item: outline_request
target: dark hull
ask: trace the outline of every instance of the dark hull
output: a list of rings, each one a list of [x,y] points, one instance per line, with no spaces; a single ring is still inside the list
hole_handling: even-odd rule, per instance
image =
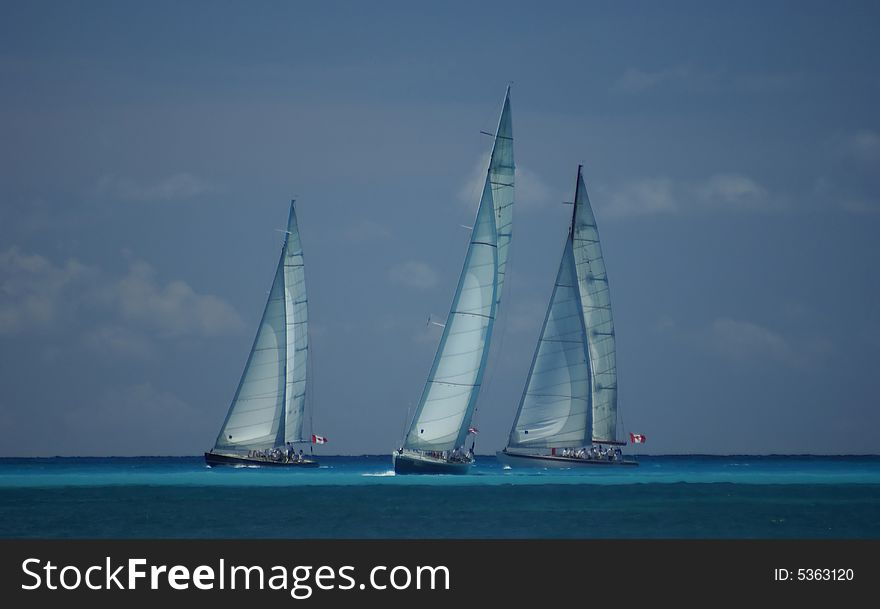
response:
[[[460,475],[469,473],[472,463],[453,462],[449,462],[426,458],[419,458],[414,456],[403,454],[395,453],[392,455],[395,474],[443,474]]]
[[[314,468],[319,466],[317,461],[308,459],[301,461],[284,462],[270,461],[239,456],[206,452],[204,455],[206,464],[211,467],[218,466],[237,466],[285,468]]]
[[[496,452],[497,458],[502,464],[515,467],[564,468],[599,467],[603,468],[621,466],[638,466],[638,462],[633,460],[622,460],[614,461],[598,459],[584,459],[547,455],[533,455],[509,452],[505,451]]]

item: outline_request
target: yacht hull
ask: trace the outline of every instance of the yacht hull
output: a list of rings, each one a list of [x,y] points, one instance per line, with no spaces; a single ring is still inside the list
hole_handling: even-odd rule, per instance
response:
[[[625,459],[615,461],[604,459],[584,459],[547,455],[534,455],[509,452],[505,450],[496,452],[496,456],[503,465],[514,467],[550,468],[566,469],[587,467],[588,468],[604,468],[622,466],[638,466],[638,461]]]
[[[445,474],[460,475],[469,473],[471,467],[473,463],[453,462],[407,454],[402,454],[395,452],[392,456],[395,474]]]
[[[314,468],[320,466],[317,461],[310,459],[305,459],[302,461],[296,461],[286,462],[265,460],[234,455],[206,452],[204,456],[206,464],[211,467],[218,466],[234,466],[286,468]]]

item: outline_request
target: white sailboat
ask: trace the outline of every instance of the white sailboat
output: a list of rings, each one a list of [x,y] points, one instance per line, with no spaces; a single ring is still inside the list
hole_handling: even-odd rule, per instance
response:
[[[608,282],[596,224],[579,165],[572,219],[541,333],[506,449],[497,453],[498,458],[505,466],[568,467],[588,465],[637,465],[636,461],[625,458],[617,446],[626,444],[617,440],[617,381],[615,337]]]
[[[498,126],[494,135],[494,144],[465,260],[436,354],[422,394],[402,446],[392,454],[395,473],[466,473],[474,462],[473,447],[466,449],[466,441],[472,430],[471,423],[486,365],[497,308],[500,302],[511,236],[514,188],[513,136],[510,109],[510,86],[506,91]]]
[[[259,327],[237,389],[213,449],[204,455],[207,465],[244,465],[306,467],[315,467],[319,464],[311,457],[301,456],[294,448],[300,444],[327,440],[313,434],[309,440],[303,436],[309,351],[308,312],[303,255],[294,202],[292,200],[281,254]]]

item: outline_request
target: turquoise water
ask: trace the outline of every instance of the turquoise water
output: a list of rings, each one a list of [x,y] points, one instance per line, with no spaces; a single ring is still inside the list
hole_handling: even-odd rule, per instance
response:
[[[328,538],[401,537],[518,538],[527,537],[626,538],[880,538],[880,457],[702,456],[640,457],[640,468],[572,470],[506,470],[491,456],[480,457],[471,476],[393,476],[389,456],[361,457],[324,457],[318,470],[206,468],[201,458],[90,458],[0,459],[0,537],[239,537]]]

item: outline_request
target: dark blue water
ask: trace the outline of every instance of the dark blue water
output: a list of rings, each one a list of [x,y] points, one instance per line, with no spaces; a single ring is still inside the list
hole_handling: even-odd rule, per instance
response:
[[[505,470],[491,457],[480,457],[472,476],[393,476],[388,456],[374,457],[323,457],[321,469],[294,471],[267,469],[206,468],[201,458],[104,458],[0,459],[0,537],[77,537],[424,538],[880,538],[880,457],[709,457],[705,456],[641,457],[639,468],[588,470]]]

